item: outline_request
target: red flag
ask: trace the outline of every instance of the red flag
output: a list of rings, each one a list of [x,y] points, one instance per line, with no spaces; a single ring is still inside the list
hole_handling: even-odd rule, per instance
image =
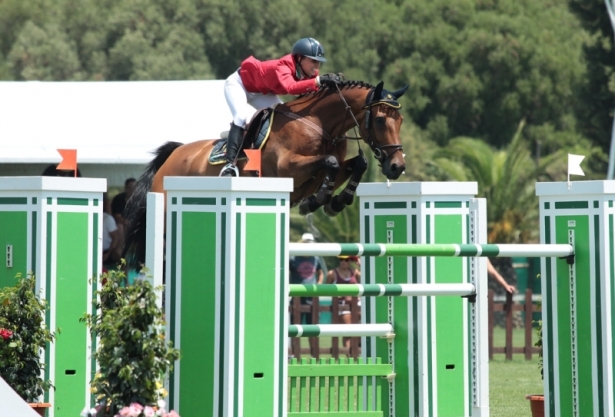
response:
[[[77,176],[77,149],[58,149],[58,153],[59,152],[63,159],[57,167],[56,169],[61,170],[73,170],[75,174],[74,176]]]
[[[247,155],[248,160],[246,164],[243,169],[246,171],[257,171],[260,178],[261,174],[261,153],[259,149],[245,149],[246,157]]]

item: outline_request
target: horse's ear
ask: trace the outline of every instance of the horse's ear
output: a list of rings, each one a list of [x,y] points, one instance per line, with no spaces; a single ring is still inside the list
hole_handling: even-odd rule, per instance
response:
[[[409,85],[407,85],[403,87],[394,92],[391,93],[391,95],[397,99],[401,97],[405,92],[408,89]]]
[[[380,81],[375,88],[372,98],[372,100],[377,101],[381,99],[382,98],[382,94],[384,82],[382,81]]]

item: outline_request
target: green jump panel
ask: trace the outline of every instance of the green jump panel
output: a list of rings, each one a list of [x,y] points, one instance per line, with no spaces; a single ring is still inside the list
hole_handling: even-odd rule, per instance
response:
[[[287,306],[288,280],[288,201],[293,182],[288,179],[232,178],[196,178],[166,177],[164,185],[167,192],[167,278],[166,307],[169,311],[168,334],[182,355],[169,378],[169,407],[183,415],[234,416],[286,416],[287,342],[287,325],[284,310]]]
[[[363,340],[364,354],[368,359],[378,357],[393,364],[396,377],[389,390],[382,391],[383,411],[385,416],[425,416],[452,417],[488,415],[488,392],[479,393],[481,403],[473,407],[473,385],[478,382],[472,379],[470,369],[471,356],[470,315],[467,300],[456,297],[366,297],[362,300],[363,316],[371,323],[393,323],[396,336],[392,347],[384,340]],[[386,255],[377,258],[364,256],[362,262],[362,284],[413,284],[470,283],[468,255],[476,254],[477,247],[466,245],[487,242],[470,239],[478,234],[471,232],[470,208],[477,191],[476,183],[390,183],[384,184],[360,184],[357,194],[360,198],[361,242],[368,247],[372,244],[392,244]],[[442,244],[439,248],[427,247],[415,256],[397,257],[395,252],[411,251],[394,244]],[[460,248],[459,257],[444,258],[436,255],[455,255]],[[485,250],[498,250],[490,245]]]
[[[613,384],[613,338],[614,266],[613,225],[615,190],[615,181],[581,181],[569,183],[538,183],[536,194],[540,197],[541,233],[541,243],[561,243],[573,245],[575,254],[573,265],[563,259],[543,258],[541,276],[543,307],[543,345],[545,408],[545,415],[566,417],[615,415]]]
[[[88,385],[97,368],[92,356],[96,348],[87,328],[79,319],[87,312],[92,312],[92,299],[96,280],[100,274],[102,253],[100,249],[99,239],[102,234],[102,193],[106,191],[106,179],[53,177],[2,177],[0,181],[0,244],[4,253],[11,254],[10,259],[5,258],[0,267],[0,286],[14,285],[16,273],[24,275],[32,273],[36,275],[36,292],[48,301],[49,309],[46,315],[46,325],[56,333],[55,341],[49,345],[43,354],[46,365],[45,378],[50,379],[55,388],[47,392],[39,401],[52,403],[47,412],[47,417],[72,417],[80,414],[84,407],[92,407],[96,404]]]

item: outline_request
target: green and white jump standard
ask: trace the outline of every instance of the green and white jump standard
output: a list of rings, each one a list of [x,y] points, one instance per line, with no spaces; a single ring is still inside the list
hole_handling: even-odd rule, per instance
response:
[[[393,364],[393,371],[396,375],[388,392],[383,392],[386,416],[417,416],[484,417],[489,415],[488,386],[487,316],[486,259],[436,256],[435,252],[416,252],[413,257],[399,257],[391,250],[390,256],[362,258],[362,282],[366,284],[473,284],[476,292],[476,303],[471,303],[459,297],[442,297],[364,298],[362,302],[362,316],[367,323],[392,323],[396,336],[393,343],[375,338],[363,340],[363,355],[367,358],[381,357],[384,362]],[[484,200],[474,200],[477,190],[477,183],[362,183],[356,192],[360,199],[360,226],[361,240],[365,247],[375,243],[385,244],[392,249],[394,244],[469,244],[486,243],[486,214]]]
[[[5,254],[5,260],[0,268],[0,286],[14,286],[17,273],[24,275],[32,273],[36,275],[36,292],[48,301],[49,307],[45,320],[51,331],[61,327],[61,332],[56,332],[56,339],[45,351],[46,368],[44,377],[51,380],[55,388],[47,392],[41,400],[52,404],[47,417],[72,417],[79,415],[85,404],[94,403],[89,386],[97,366],[91,357],[96,348],[86,326],[78,321],[85,311],[92,312],[92,301],[97,279],[101,272],[102,260],[102,193],[106,191],[106,179],[96,179],[54,177],[2,177],[0,181],[0,243]]]
[[[247,417],[256,416],[287,416],[287,309],[288,289],[289,193],[293,188],[292,179],[177,177],[166,177],[163,183],[167,194],[166,271],[166,294],[167,334],[181,351],[181,357],[169,378],[169,406],[185,416]]]
[[[615,415],[614,355],[615,293],[615,181],[581,181],[570,183],[538,183],[536,189],[540,202],[541,230],[541,243],[572,244],[575,250],[574,264],[566,259],[547,258],[542,260],[543,359],[544,369],[545,415],[551,417],[594,417]]]

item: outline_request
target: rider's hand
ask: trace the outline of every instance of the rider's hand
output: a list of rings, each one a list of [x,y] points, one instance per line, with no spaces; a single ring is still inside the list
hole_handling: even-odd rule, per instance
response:
[[[334,87],[339,84],[342,83],[342,79],[338,74],[330,73],[319,76],[319,83],[323,86]]]

